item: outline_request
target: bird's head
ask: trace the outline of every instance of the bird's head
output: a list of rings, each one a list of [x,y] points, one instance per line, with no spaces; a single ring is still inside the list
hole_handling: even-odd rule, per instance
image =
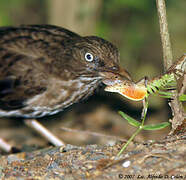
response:
[[[120,59],[118,49],[111,43],[101,38],[94,36],[86,36],[74,42],[74,45],[72,49],[73,53],[73,59],[77,61],[72,62],[75,69],[76,67],[76,72],[84,76],[92,76],[97,77],[102,80],[103,84],[109,85],[114,82],[115,79],[122,79],[131,80],[131,78],[128,72],[124,69],[120,67],[119,62]]]

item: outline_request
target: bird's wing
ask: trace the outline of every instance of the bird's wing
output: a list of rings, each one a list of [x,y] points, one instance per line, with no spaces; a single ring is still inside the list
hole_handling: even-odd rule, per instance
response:
[[[25,106],[28,99],[47,90],[47,87],[49,76],[52,72],[52,63],[55,59],[57,55],[63,48],[63,42],[70,36],[79,36],[74,33],[72,33],[64,29],[53,26],[45,25],[41,25],[37,26],[33,26],[11,27],[6,27],[0,28],[0,109],[9,110],[18,109]]]

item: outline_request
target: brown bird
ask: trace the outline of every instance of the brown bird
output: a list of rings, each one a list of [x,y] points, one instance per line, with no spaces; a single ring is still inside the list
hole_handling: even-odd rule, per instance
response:
[[[57,113],[67,107],[91,95],[95,89],[102,82],[108,85],[110,77],[118,76],[129,80],[131,79],[127,71],[123,69],[119,66],[119,54],[117,48],[109,42],[101,38],[94,36],[87,36],[83,37],[66,29],[60,27],[49,25],[25,25],[17,27],[1,27],[0,30],[0,117],[12,117],[37,118]]]

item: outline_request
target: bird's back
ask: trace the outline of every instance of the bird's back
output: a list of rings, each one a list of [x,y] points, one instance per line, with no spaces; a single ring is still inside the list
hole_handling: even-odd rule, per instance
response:
[[[52,76],[54,69],[51,64],[55,64],[55,61],[60,55],[63,52],[66,41],[69,42],[75,38],[79,38],[80,36],[74,33],[63,28],[58,27],[49,25],[25,25],[27,26],[13,27],[4,27],[0,28],[0,116],[17,116],[21,115],[19,110],[27,106],[27,102],[35,97],[35,98],[46,91],[50,80],[55,81],[56,76]]]

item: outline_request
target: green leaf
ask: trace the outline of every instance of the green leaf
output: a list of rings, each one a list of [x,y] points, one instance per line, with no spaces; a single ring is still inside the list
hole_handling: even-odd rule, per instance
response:
[[[183,94],[179,96],[179,101],[186,101],[186,94]]]
[[[159,95],[159,97],[164,98],[168,98],[166,99],[173,97],[171,96],[163,96]]]
[[[155,96],[163,98],[172,98],[173,97],[173,93],[171,92],[166,91],[162,91],[158,90],[156,94],[152,94]]]
[[[143,128],[145,130],[159,130],[164,128],[170,125],[170,123],[168,122],[165,122],[158,124],[144,125]]]
[[[129,124],[133,125],[132,126],[138,127],[142,124],[141,123],[137,121],[133,118],[124,113],[125,112],[119,111],[119,114],[125,119],[129,122]]]
[[[162,95],[171,96],[169,97],[173,96],[173,93],[172,92],[164,91],[159,91],[157,92]]]

